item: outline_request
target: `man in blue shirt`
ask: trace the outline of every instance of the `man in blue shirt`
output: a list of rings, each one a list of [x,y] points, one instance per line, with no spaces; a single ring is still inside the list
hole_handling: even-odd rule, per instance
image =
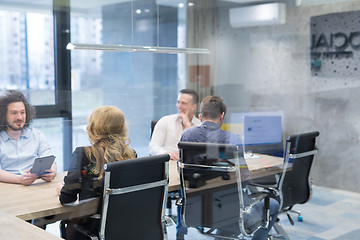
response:
[[[5,95],[0,97],[0,182],[19,183],[23,185],[30,185],[39,177],[35,174],[29,172],[33,164],[35,158],[51,155],[50,148],[45,136],[40,131],[29,126],[35,115],[35,111],[34,107],[30,105],[23,94],[17,90],[8,90]],[[54,163],[47,173],[40,177],[45,181],[49,181],[53,180],[56,174],[56,164]]]
[[[220,143],[225,143],[237,145],[241,145],[241,140],[239,136],[233,133],[223,130],[219,127],[222,125],[223,121],[226,111],[226,107],[223,101],[220,97],[214,96],[209,96],[204,98],[201,104],[199,118],[202,123],[201,126],[191,128],[185,131],[181,137],[181,141],[190,142],[197,142]]]
[[[198,142],[219,143],[239,145],[241,144],[241,140],[239,136],[231,132],[225,131],[220,128],[223,122],[226,112],[226,106],[222,98],[215,96],[208,96],[203,99],[200,106],[200,111],[199,118],[202,123],[200,126],[191,128],[184,132],[180,141],[187,142]],[[270,199],[270,213],[271,219],[268,228],[261,228],[257,231],[255,233],[252,239],[255,240],[266,240],[271,228],[275,222],[279,209],[279,203],[274,199]],[[261,215],[263,208],[263,201],[255,205],[255,211],[250,214],[252,214],[251,219],[246,219],[244,224],[251,226],[262,217]],[[238,229],[238,224],[234,222],[233,227]],[[225,235],[226,235],[226,231],[220,231]]]

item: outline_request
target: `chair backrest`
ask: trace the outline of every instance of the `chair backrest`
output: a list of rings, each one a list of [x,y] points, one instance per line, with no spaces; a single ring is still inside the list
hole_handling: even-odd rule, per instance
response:
[[[150,132],[150,140],[152,137],[155,126],[156,125],[158,121],[154,120],[151,121]]]
[[[164,227],[165,201],[168,189],[168,168],[169,154],[163,154],[116,162],[109,163],[105,165],[105,172],[102,215],[100,230],[100,239],[129,239],[137,239],[141,240],[148,239],[165,239],[165,231]]]
[[[228,159],[234,158],[234,151],[238,151],[237,146],[233,145],[225,144],[208,143],[188,142],[179,142],[178,145],[180,152],[180,161],[185,164],[192,164],[184,172],[184,178],[189,181],[190,187],[198,187],[205,184],[205,181],[214,178],[225,175],[227,175],[226,171],[219,171],[208,169],[204,169],[203,165],[213,165],[214,161],[218,161],[219,158]],[[202,165],[202,167],[198,167],[195,165]]]
[[[314,131],[316,132],[312,132],[289,136],[286,138],[285,160],[288,159],[290,164],[292,162],[292,167],[291,171],[286,172],[284,178],[280,180],[279,187],[281,191],[282,199],[282,205],[281,209],[285,209],[291,207],[296,204],[303,203],[307,202],[311,196],[311,192],[310,173],[313,161],[314,156],[317,151],[315,144],[316,144],[316,139],[319,135],[319,131]]]
[[[249,236],[263,225],[263,219],[260,219],[258,224],[250,228],[246,227],[244,223],[248,217],[244,207],[251,205],[252,199],[244,195],[245,189],[243,178],[244,172],[248,171],[242,153],[242,149],[235,145],[210,143],[184,142],[179,142],[178,145],[180,153],[179,162],[181,189],[183,199],[181,213],[182,222],[185,226],[196,228],[207,234],[226,237],[230,236],[237,236],[242,233],[244,235]],[[210,230],[204,231],[205,227]]]

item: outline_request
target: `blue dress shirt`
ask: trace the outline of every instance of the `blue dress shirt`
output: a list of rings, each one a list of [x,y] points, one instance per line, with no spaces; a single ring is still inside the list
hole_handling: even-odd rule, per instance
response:
[[[211,121],[206,121],[201,124],[201,126],[191,128],[185,131],[182,136],[180,141],[189,142],[197,142],[220,143],[237,145],[241,145],[241,140],[239,136],[239,135],[232,133],[231,132],[222,130],[217,124]]]
[[[43,133],[36,129],[30,127],[23,129],[21,134],[17,141],[16,141],[7,135],[6,131],[0,131],[0,169],[16,174],[22,174],[26,170],[31,168],[33,164],[35,158],[40,157],[51,155],[51,150],[46,138]]]

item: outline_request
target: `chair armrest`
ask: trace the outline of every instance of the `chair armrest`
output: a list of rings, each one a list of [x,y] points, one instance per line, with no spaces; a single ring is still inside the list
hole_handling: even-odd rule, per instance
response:
[[[269,198],[269,193],[267,192],[255,192],[257,193],[252,193],[248,195],[251,199],[253,199],[252,203],[245,208],[251,208],[258,203],[263,200],[267,198]]]
[[[280,190],[279,190],[277,185],[266,185],[255,183],[249,183],[249,185],[261,188],[265,190],[270,191],[270,195],[273,197],[277,198],[280,197]],[[269,192],[268,193],[269,195]]]

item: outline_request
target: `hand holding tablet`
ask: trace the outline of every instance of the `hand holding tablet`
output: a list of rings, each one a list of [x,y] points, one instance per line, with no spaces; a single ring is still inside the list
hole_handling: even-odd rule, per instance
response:
[[[50,169],[55,159],[55,156],[53,155],[49,155],[51,156],[47,156],[38,158],[37,157],[34,161],[33,167],[31,168],[30,173],[33,173],[39,175],[37,176],[42,176],[42,175],[47,173],[46,170]]]

